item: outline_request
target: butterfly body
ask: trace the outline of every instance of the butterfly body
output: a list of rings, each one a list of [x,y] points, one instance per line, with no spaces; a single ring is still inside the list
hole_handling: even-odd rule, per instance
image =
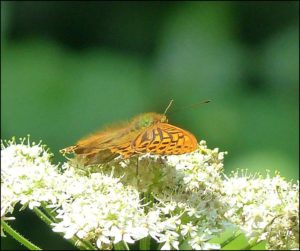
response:
[[[76,145],[60,150],[64,153],[74,153],[80,158],[84,159],[85,164],[105,163],[121,155],[125,160],[136,154],[145,153],[150,153],[162,155],[182,154],[194,151],[197,147],[197,140],[191,133],[178,127],[168,124],[168,120],[164,114],[150,113],[146,113],[135,117],[129,122],[108,128],[82,139],[78,141]]]

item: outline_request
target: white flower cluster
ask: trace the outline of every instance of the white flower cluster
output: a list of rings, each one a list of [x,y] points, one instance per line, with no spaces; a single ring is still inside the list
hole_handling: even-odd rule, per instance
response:
[[[65,238],[71,238],[75,235],[81,239],[88,240],[92,242],[96,242],[97,248],[112,248],[111,243],[117,243],[123,240],[128,243],[132,243],[147,236],[149,230],[145,227],[147,223],[143,207],[140,201],[138,191],[129,187],[125,187],[120,183],[118,179],[99,173],[93,173],[88,176],[83,175],[79,173],[71,166],[65,163],[62,167],[66,170],[62,176],[64,183],[61,188],[64,191],[69,195],[70,199],[62,203],[61,207],[57,209],[57,218],[62,220],[58,223],[54,223],[53,231],[65,233]]]
[[[76,237],[89,242],[101,249],[109,249],[121,241],[131,244],[146,237],[150,237],[160,243],[160,249],[173,249],[190,248],[198,250],[221,249],[220,245],[209,241],[231,224],[235,224],[245,231],[251,241],[267,240],[267,248],[299,248],[299,203],[297,186],[286,182],[279,176],[272,178],[238,176],[237,172],[233,177],[224,179],[222,171],[224,154],[216,149],[208,149],[205,141],[201,141],[197,150],[191,154],[161,156],[146,154],[134,157],[128,160],[117,159],[105,165],[83,166],[74,159],[60,166],[53,165],[49,160],[51,156],[43,146],[25,143],[24,139],[20,145],[13,141],[1,143],[1,220],[7,220],[18,202],[31,208],[47,205],[55,213],[56,221],[52,223],[54,231],[63,233],[66,239]]]
[[[295,184],[287,182],[277,173],[274,177],[270,177],[269,172],[264,179],[262,175],[251,176],[244,173],[241,175],[236,171],[232,176],[224,181],[224,190],[226,194],[224,198],[230,205],[230,210],[224,215],[241,228],[249,239],[250,243],[265,240],[267,249],[275,250],[282,249],[299,249],[299,182]]]
[[[223,167],[222,161],[225,153],[219,153],[218,149],[211,150],[207,148],[205,141],[201,141],[197,150],[191,154],[161,156],[146,154],[125,161],[121,159],[117,160],[106,165],[89,167],[89,172],[99,172],[99,169],[108,176],[113,168],[115,177],[119,177],[121,182],[127,187],[133,187],[144,196],[145,202],[149,204],[145,207],[149,212],[146,217],[150,219],[155,216],[154,224],[148,222],[148,227],[152,224],[151,231],[149,230],[150,236],[163,244],[162,249],[179,249],[179,244],[184,242],[189,248],[198,249],[218,249],[221,245],[209,243],[209,240],[224,229],[225,219],[223,216],[227,208],[227,203],[223,203],[221,199],[222,193],[220,189],[222,186],[221,172]]]
[[[53,182],[60,176],[55,166],[52,165],[49,161],[52,155],[48,152],[45,149],[40,143],[37,145],[30,145],[29,139],[27,145],[25,143],[24,145],[25,139],[22,140],[21,144],[16,144],[15,139],[12,140],[5,143],[1,141],[1,218],[12,212],[16,203],[20,202],[24,207],[28,206],[31,209],[36,206],[40,206],[41,202],[50,202],[54,203],[57,201],[57,197],[53,190]]]
[[[49,207],[55,209],[60,223],[53,223],[53,230],[59,232],[63,232],[66,238],[71,238],[75,235],[85,240],[92,240],[100,248],[111,248],[111,243],[116,243],[122,240],[126,242],[131,243],[148,235],[148,229],[142,226],[147,224],[147,218],[144,213],[143,206],[140,202],[139,195],[136,189],[125,187],[120,183],[118,179],[99,173],[94,173],[89,176],[80,174],[80,170],[76,170],[71,166],[66,163],[62,166],[62,173],[58,171],[58,167],[51,164],[49,160],[51,156],[42,145],[25,145],[23,140],[21,144],[17,144],[13,140],[5,144],[2,141],[1,162],[2,166],[1,171],[1,218],[7,220],[7,214],[12,213],[15,205],[19,202],[26,207],[28,204],[30,209],[40,206],[42,202],[46,202]]]

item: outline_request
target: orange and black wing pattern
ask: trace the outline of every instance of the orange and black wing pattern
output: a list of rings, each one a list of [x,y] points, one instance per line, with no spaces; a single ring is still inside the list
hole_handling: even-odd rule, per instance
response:
[[[143,153],[150,153],[160,155],[178,155],[196,151],[198,144],[194,135],[187,131],[175,126],[165,123],[159,122],[141,131],[131,131],[123,129],[114,131],[112,135],[105,132],[100,133],[79,141],[76,145],[60,150],[65,153],[70,153],[74,152],[85,160],[86,164],[103,163],[108,161],[120,155],[124,158],[127,159],[136,154]]]
[[[175,126],[171,125],[167,123],[157,123],[139,134],[133,141],[131,145],[132,150],[137,153],[149,153],[165,155],[176,155],[183,154],[195,151],[197,148],[197,141],[194,135],[187,131]]]
[[[131,156],[135,154],[135,152],[131,147],[131,142],[126,142],[128,143],[125,143],[111,147],[109,148],[112,153],[116,153],[122,155],[123,158],[127,159],[131,157]]]

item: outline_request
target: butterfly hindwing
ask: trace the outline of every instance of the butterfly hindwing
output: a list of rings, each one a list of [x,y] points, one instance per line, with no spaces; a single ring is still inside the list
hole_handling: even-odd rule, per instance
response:
[[[122,157],[126,159],[130,157],[135,153],[133,149],[131,148],[131,144],[132,143],[129,142],[116,146],[111,147],[110,150],[112,153],[116,153],[122,155]]]
[[[165,123],[158,123],[148,128],[139,134],[136,139],[132,142],[131,146],[134,151],[138,153],[150,153],[166,155],[171,154],[182,154],[194,151],[197,147],[197,141],[193,135],[187,131],[172,125]]]

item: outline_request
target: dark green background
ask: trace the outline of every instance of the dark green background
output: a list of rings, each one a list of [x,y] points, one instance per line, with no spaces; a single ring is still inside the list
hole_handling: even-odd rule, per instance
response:
[[[298,179],[299,141],[299,43],[299,3],[290,1],[276,2],[44,2],[1,2],[1,137],[6,140],[13,136],[22,137],[28,134],[36,141],[42,139],[56,156],[54,161],[64,161],[57,150],[75,143],[77,139],[110,123],[129,119],[137,114],[150,111],[163,112],[171,98],[176,100],[168,115],[170,123],[191,131],[198,139],[205,139],[210,148],[218,147],[222,151],[228,151],[225,161],[225,169],[227,173],[238,168],[247,168],[251,171],[278,170],[289,179]],[[40,224],[30,212],[20,212],[14,226],[43,248],[54,249],[71,247],[61,244],[46,226],[41,230]],[[205,99],[213,100],[208,105],[174,111],[196,103]],[[2,239],[1,248],[21,248],[9,239]]]

